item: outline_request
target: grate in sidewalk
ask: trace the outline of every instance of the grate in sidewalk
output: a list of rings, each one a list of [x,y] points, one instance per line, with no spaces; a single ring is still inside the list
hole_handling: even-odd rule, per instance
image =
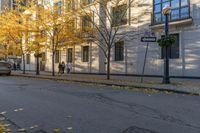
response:
[[[121,133],[159,133],[157,132],[143,128],[138,127],[134,126],[132,126],[128,128]]]
[[[35,133],[47,133],[47,132],[41,129],[34,132]]]

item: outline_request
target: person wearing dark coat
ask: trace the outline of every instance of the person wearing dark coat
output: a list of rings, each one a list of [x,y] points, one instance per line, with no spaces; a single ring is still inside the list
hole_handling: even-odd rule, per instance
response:
[[[21,70],[20,65],[20,63],[17,63],[17,70]]]
[[[62,72],[62,66],[61,61],[58,66],[58,74],[61,74]]]
[[[16,71],[17,67],[16,69],[16,64],[14,62],[13,66],[13,70]]]
[[[65,66],[65,64],[63,60],[61,66],[62,64],[62,74],[64,74]]]

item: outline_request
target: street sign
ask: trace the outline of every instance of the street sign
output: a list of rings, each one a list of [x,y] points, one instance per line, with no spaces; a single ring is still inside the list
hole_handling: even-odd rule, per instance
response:
[[[141,42],[146,42],[147,43],[145,55],[144,62],[142,70],[141,83],[143,83],[143,78],[145,70],[147,56],[149,44],[149,42],[156,42],[157,38],[155,37],[155,33],[151,31],[146,31],[145,30],[144,35],[145,36],[141,37]]]
[[[141,37],[141,42],[156,42],[157,38],[155,37]]]

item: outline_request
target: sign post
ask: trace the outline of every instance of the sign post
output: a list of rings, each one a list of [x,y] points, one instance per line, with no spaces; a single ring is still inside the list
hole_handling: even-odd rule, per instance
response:
[[[145,32],[145,33],[144,37],[141,37],[141,42],[146,42],[147,44],[145,54],[143,66],[142,71],[141,79],[141,83],[143,83],[143,80],[145,68],[147,55],[148,51],[149,43],[152,42],[156,42],[157,38],[155,37],[155,33],[150,31],[149,32]]]

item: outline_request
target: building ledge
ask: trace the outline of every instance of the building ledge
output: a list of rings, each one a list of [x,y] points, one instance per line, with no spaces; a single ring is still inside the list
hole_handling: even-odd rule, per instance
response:
[[[170,27],[171,26],[180,25],[192,24],[193,20],[192,18],[188,18],[186,19],[174,21],[169,22]],[[165,24],[163,23],[159,23],[161,24],[151,24],[150,27],[152,29],[158,29],[163,28]]]

